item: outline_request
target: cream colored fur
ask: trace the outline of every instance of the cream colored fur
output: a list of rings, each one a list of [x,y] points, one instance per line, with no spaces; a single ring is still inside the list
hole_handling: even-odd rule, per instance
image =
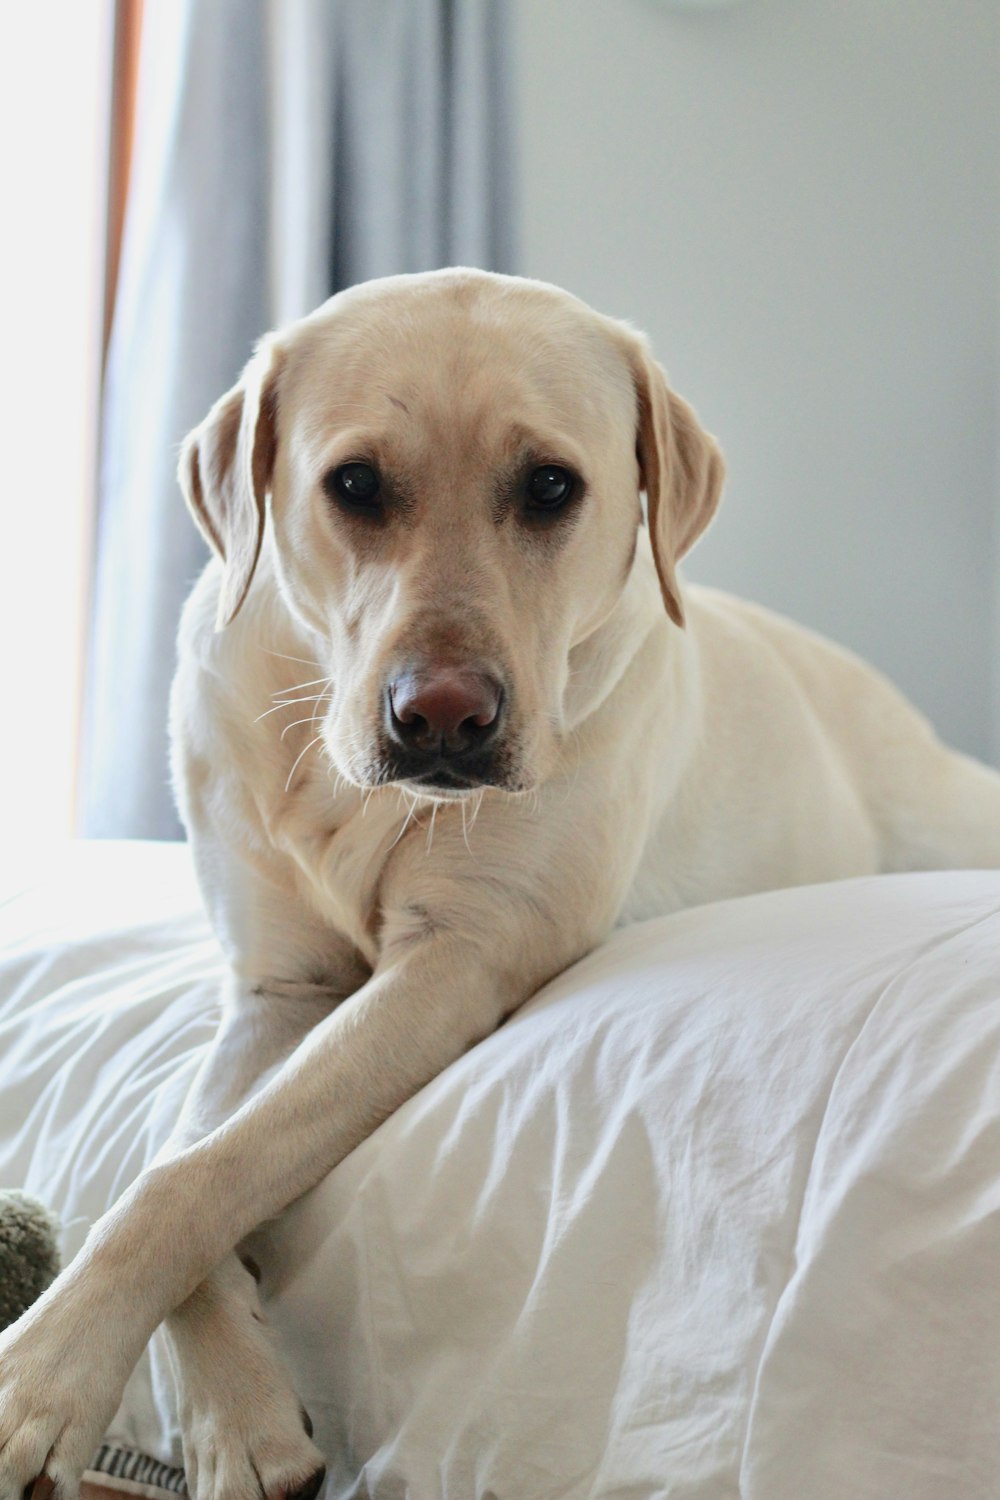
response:
[[[886,682],[853,657],[766,611],[680,582],[676,565],[714,515],[723,477],[719,450],[668,385],[641,337],[550,286],[475,272],[452,271],[369,284],[336,297],[311,317],[264,341],[243,378],[186,443],[180,474],[193,513],[216,553],[185,610],[173,704],[175,782],[209,913],[232,970],[222,1025],[170,1145],[92,1232],[82,1253],[36,1307],[0,1339],[0,1500],[14,1500],[43,1472],[71,1500],[146,1340],[165,1318],[180,1390],[189,1486],[199,1500],[247,1500],[314,1489],[322,1458],[302,1428],[297,1399],[262,1322],[253,1279],[234,1251],[252,1230],[310,1188],[404,1100],[619,923],[763,888],[913,867],[1000,865],[1000,777],[940,745],[925,722]],[[501,785],[454,793],[378,783],[385,682],[412,655],[495,670],[507,686]],[[399,504],[378,524],[339,511],[321,482],[335,466],[359,457],[396,477]],[[570,516],[541,529],[521,511],[520,475],[544,462],[573,469],[586,485]]]

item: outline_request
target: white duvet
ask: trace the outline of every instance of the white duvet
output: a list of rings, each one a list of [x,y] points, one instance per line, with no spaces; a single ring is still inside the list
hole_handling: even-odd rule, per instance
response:
[[[886,876],[708,906],[619,933],[416,1097],[262,1238],[266,1293],[330,1466],[329,1496],[403,1500],[731,1500],[997,1500],[1000,1490],[1000,873]],[[80,845],[46,879],[0,907],[0,1185],[26,1185],[65,1216],[67,1253],[165,1137],[213,1024],[218,965],[182,847]],[[166,1365],[155,1349],[132,1381],[111,1436],[168,1462],[180,1460]]]

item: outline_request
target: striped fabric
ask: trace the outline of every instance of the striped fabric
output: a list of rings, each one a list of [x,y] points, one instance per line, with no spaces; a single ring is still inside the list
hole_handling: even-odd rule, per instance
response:
[[[89,1471],[165,1492],[184,1496],[188,1493],[183,1469],[166,1464],[138,1451],[118,1445],[103,1444],[100,1449]]]

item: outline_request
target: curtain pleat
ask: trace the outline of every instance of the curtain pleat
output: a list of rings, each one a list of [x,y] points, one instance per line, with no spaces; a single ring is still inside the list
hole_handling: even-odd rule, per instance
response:
[[[302,314],[335,290],[367,278],[458,263],[511,271],[514,260],[507,0],[173,0],[145,8],[136,138],[120,275],[106,371],[94,602],[81,787],[81,832],[96,837],[177,837],[181,833],[167,779],[167,708],[179,611],[207,555],[184,508],[174,475],[179,442],[237,376],[263,331]]]

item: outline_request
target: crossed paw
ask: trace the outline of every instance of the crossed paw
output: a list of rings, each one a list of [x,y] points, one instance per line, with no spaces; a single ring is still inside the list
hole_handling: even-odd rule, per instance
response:
[[[103,1336],[91,1337],[90,1320],[75,1319],[62,1303],[45,1299],[0,1335],[0,1500],[20,1500],[26,1491],[41,1500],[55,1488],[61,1500],[76,1500],[81,1472],[89,1464],[115,1412],[131,1366],[122,1340],[115,1341],[113,1329],[104,1328]]]
[[[48,1296],[0,1336],[0,1500],[62,1500],[78,1500],[81,1475],[90,1464],[114,1416],[136,1356],[124,1326],[116,1329],[113,1318],[86,1317],[67,1300]],[[183,1362],[180,1386],[185,1465],[189,1493],[196,1500],[314,1500],[325,1478],[324,1458],[311,1440],[311,1428],[263,1325],[253,1324],[215,1345],[208,1342]]]

